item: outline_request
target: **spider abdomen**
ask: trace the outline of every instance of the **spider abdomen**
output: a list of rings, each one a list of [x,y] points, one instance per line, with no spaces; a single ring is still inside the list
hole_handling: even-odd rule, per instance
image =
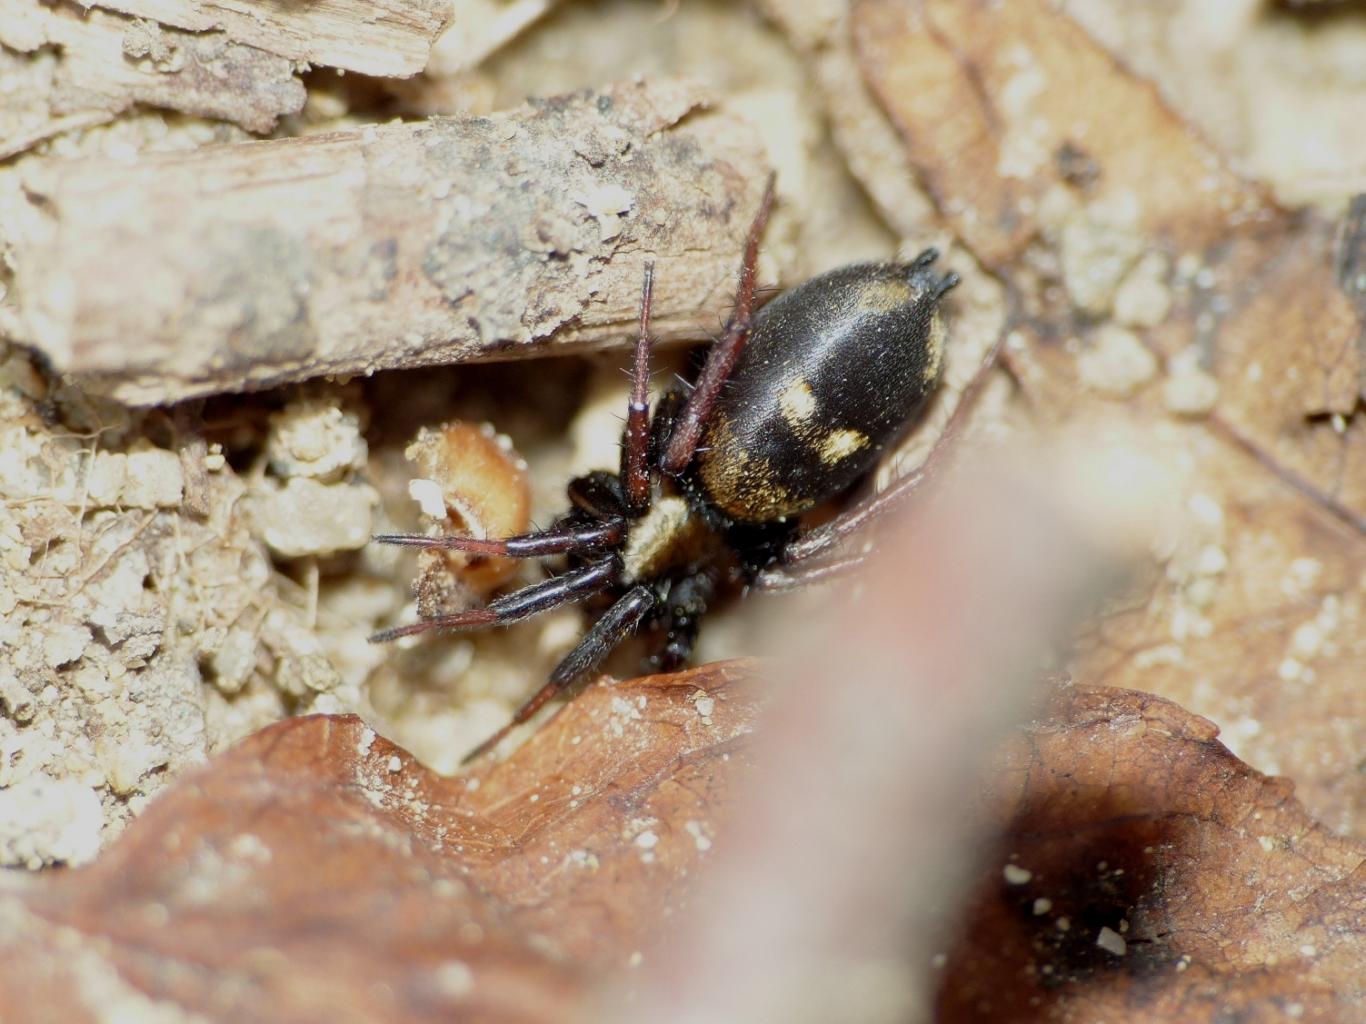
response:
[[[938,301],[957,278],[939,276],[928,269],[935,256],[931,249],[911,263],[863,263],[837,269],[789,290],[758,313],[747,343],[708,422],[694,466],[710,502],[738,522],[765,523],[796,516],[838,495],[871,469],[881,452],[923,407],[940,378],[946,332]]]

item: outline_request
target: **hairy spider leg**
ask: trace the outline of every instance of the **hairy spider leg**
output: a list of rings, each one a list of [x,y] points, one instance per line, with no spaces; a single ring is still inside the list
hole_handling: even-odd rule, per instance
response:
[[[476,555],[494,557],[535,557],[566,553],[583,554],[617,545],[626,534],[626,511],[608,473],[593,473],[570,481],[568,494],[575,507],[592,518],[593,522],[562,520],[547,529],[509,537],[488,539],[458,536],[431,536],[420,534],[383,534],[372,537],[375,542],[419,548],[457,550]]]
[[[655,427],[650,418],[648,405],[650,330],[654,267],[652,261],[645,266],[639,332],[635,348],[627,422],[623,437],[620,486],[614,486],[610,474],[597,471],[571,481],[568,492],[572,504],[583,513],[600,519],[601,523],[578,529],[579,533],[610,527],[616,541],[624,535],[625,517],[638,518],[650,510],[650,465]],[[630,636],[658,602],[652,587],[640,584],[627,591],[587,630],[579,642],[553,670],[547,682],[520,707],[506,725],[466,755],[461,761],[466,764],[497,746],[517,726],[526,721],[558,693],[580,677],[596,668],[623,641]],[[534,534],[525,539],[533,543]]]
[[[368,638],[371,643],[380,643],[425,632],[471,629],[517,622],[563,604],[579,600],[606,589],[621,571],[620,559],[615,555],[517,590],[482,607],[429,618],[376,633]]]
[[[639,517],[649,510],[651,493],[649,454],[651,430],[648,399],[650,350],[652,343],[650,328],[653,286],[654,265],[651,260],[645,264],[638,335],[632,370],[632,386],[622,447],[621,478],[624,502],[628,515]]]
[[[462,536],[431,536],[415,534],[391,534],[375,535],[372,540],[379,543],[430,549],[450,549],[486,557],[537,557],[570,552],[581,553],[611,547],[620,542],[625,533],[625,521],[620,516],[585,525],[562,525],[545,530],[498,539],[486,539]]]
[[[859,532],[898,506],[941,469],[974,404],[982,392],[1001,351],[1004,339],[1004,334],[993,345],[963,392],[943,431],[920,466],[893,482],[886,490],[868,497],[824,524],[800,534],[784,545],[774,566],[758,574],[753,583],[755,589],[769,591],[788,590],[844,575],[856,569],[867,557],[866,553],[851,556],[821,565],[807,565],[828,553],[851,535]]]
[[[861,569],[869,557],[866,552],[812,564],[808,563],[786,567],[779,565],[765,569],[756,576],[752,584],[753,589],[769,593],[778,593],[796,590],[812,585],[847,577]]]
[[[559,692],[578,678],[594,669],[625,639],[632,634],[644,617],[655,607],[656,598],[651,587],[642,584],[634,587],[616,601],[585,633],[578,643],[561,661],[552,672],[547,682],[517,710],[507,724],[467,754],[460,763],[466,764],[496,747],[515,727],[525,722]]]
[[[693,389],[675,423],[661,462],[661,469],[672,477],[682,474],[694,456],[706,422],[747,340],[753,318],[756,268],[759,243],[774,201],[775,174],[770,172],[759,209],[749,231],[739,275],[735,304],[722,336],[711,348]]]
[[[451,550],[489,557],[534,557],[566,553],[586,553],[620,543],[625,533],[625,517],[638,518],[650,510],[650,471],[651,425],[648,400],[651,315],[654,265],[651,260],[645,264],[639,334],[635,348],[626,428],[623,436],[620,495],[605,480],[611,474],[593,474],[571,482],[570,497],[575,505],[599,521],[586,525],[562,523],[545,530],[494,539],[402,533],[373,535],[374,542],[398,546]]]

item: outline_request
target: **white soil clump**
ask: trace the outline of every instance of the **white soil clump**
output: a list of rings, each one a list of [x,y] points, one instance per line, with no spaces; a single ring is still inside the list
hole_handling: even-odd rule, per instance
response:
[[[250,489],[223,457],[161,411],[138,412],[49,381],[19,349],[0,349],[0,825],[0,865],[29,868],[87,862],[167,783],[227,744],[292,712],[362,703],[346,686],[310,626],[308,600],[274,565],[260,535],[279,526],[242,515]],[[318,452],[311,468],[355,464],[357,432],[344,457]],[[368,519],[346,536],[352,546],[368,541]],[[364,494],[364,486],[345,480],[337,485]],[[374,497],[353,503],[368,515]],[[307,464],[294,442],[295,468]],[[318,474],[298,478],[320,486]]]

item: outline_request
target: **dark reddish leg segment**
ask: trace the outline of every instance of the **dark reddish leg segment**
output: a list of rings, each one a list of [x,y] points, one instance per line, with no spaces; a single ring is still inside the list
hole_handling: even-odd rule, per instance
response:
[[[706,421],[747,340],[753,314],[756,267],[759,243],[773,204],[775,175],[771,173],[768,178],[761,204],[749,232],[740,272],[734,308],[721,339],[713,345],[695,385],[675,423],[662,460],[661,470],[673,476],[681,474],[687,467],[696,451]]]
[[[432,549],[455,550],[488,557],[532,557],[571,552],[580,553],[613,546],[621,540],[625,532],[625,520],[616,518],[584,526],[555,528],[544,531],[498,539],[484,539],[460,536],[429,536],[413,534],[376,535],[372,539],[377,543]]]
[[[490,607],[485,606],[447,615],[426,619],[374,633],[367,638],[369,643],[385,643],[408,636],[433,631],[456,631],[481,628],[496,624],[499,620],[496,612]]]
[[[368,640],[374,644],[430,631],[447,631],[510,624],[601,591],[610,585],[620,571],[620,560],[614,556],[526,587],[491,602],[484,607],[426,619],[373,634]]]
[[[632,388],[623,443],[621,473],[625,505],[628,514],[636,518],[648,511],[650,503],[650,480],[648,460],[650,437],[648,394],[649,381],[650,329],[654,264],[648,261],[645,266],[640,315],[639,333],[635,349],[632,376]]]
[[[494,748],[516,726],[526,721],[558,693],[581,676],[597,667],[639,624],[655,605],[656,599],[650,587],[638,585],[619,598],[593,625],[554,670],[546,684],[518,709],[508,724],[471,751],[461,761],[467,763]]]

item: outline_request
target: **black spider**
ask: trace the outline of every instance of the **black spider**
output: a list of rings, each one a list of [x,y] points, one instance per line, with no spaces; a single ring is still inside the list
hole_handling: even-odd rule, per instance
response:
[[[946,332],[938,302],[959,278],[932,272],[937,253],[931,248],[909,263],[877,262],[842,267],[797,286],[754,313],[757,248],[774,198],[771,178],[747,240],[733,312],[688,395],[672,390],[649,414],[648,393],[653,265],[647,263],[620,470],[578,477],[567,487],[572,509],[547,530],[499,540],[400,534],[375,537],[378,542],[508,557],[569,556],[567,571],[470,610],[428,618],[372,635],[375,643],[432,630],[473,629],[515,622],[562,604],[607,592],[616,598],[506,726],[466,756],[467,761],[489,750],[566,686],[598,666],[617,645],[644,624],[658,624],[665,636],[653,664],[668,670],[688,659],[703,615],[719,583],[738,580],[756,589],[781,590],[847,571],[865,556],[829,558],[838,543],[899,501],[923,479],[945,441],[939,441],[924,467],[816,529],[799,531],[800,515],[840,495],[865,476],[924,405],[941,378]],[[954,418],[969,405],[966,393]]]

